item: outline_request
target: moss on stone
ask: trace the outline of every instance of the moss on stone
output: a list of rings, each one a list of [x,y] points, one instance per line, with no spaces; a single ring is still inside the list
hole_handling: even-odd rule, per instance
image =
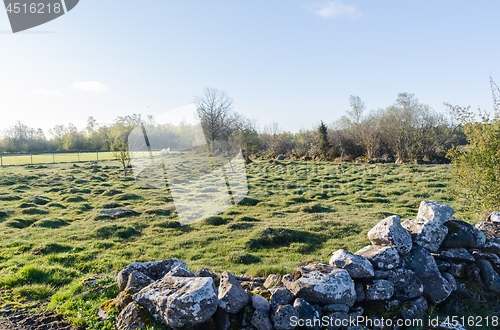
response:
[[[449,221],[447,222],[445,222],[444,225],[445,226],[448,228],[448,235],[450,235],[458,233],[460,230],[460,226],[457,222]]]

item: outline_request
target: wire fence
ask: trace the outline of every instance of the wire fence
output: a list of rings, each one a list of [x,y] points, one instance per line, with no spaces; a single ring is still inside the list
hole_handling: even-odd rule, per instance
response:
[[[114,159],[114,153],[108,151],[104,152],[98,151],[82,151],[80,152],[63,152],[41,153],[27,153],[5,154],[0,154],[0,166],[6,166],[44,164],[48,164],[80,162],[98,161],[105,160],[110,160]]]

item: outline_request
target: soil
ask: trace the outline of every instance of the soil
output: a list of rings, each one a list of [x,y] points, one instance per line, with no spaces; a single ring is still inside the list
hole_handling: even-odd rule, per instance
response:
[[[66,321],[64,320],[63,316],[54,312],[49,312],[37,313],[21,310],[0,310],[0,330],[78,330],[84,330],[84,327],[71,325]]]

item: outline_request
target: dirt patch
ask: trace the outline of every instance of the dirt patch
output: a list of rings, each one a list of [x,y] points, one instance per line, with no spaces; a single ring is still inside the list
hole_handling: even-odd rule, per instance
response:
[[[63,316],[54,312],[35,313],[21,310],[0,310],[0,330],[78,330],[84,330],[86,327],[71,325],[66,321],[64,320]]]

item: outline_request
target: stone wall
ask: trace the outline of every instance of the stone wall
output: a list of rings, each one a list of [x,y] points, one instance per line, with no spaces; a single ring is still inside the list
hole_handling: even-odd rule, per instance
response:
[[[500,257],[500,212],[491,213],[487,221],[474,226],[452,217],[454,212],[451,207],[432,201],[422,201],[416,219],[402,221],[396,215],[386,218],[368,232],[370,245],[354,253],[340,249],[332,254],[329,264],[312,264],[297,268],[294,272],[282,277],[277,274],[264,278],[243,278],[234,276],[226,271],[219,276],[206,269],[200,270],[198,274],[188,270],[185,262],[175,259],[146,263],[133,263],[119,273],[118,282],[121,292],[117,298],[102,304],[100,313],[105,318],[105,311],[113,306],[122,310],[117,320],[117,329],[143,329],[155,319],[175,329],[256,329],[260,330],[285,329],[338,329],[347,324],[346,329],[364,329],[360,325],[354,326],[347,321],[363,316],[370,318],[374,324],[383,318],[410,320],[421,318],[430,306],[444,302],[454,291],[465,297],[475,295],[474,288],[483,287],[491,294],[500,295]],[[326,317],[329,325],[324,327]],[[369,329],[377,327],[368,324]]]

